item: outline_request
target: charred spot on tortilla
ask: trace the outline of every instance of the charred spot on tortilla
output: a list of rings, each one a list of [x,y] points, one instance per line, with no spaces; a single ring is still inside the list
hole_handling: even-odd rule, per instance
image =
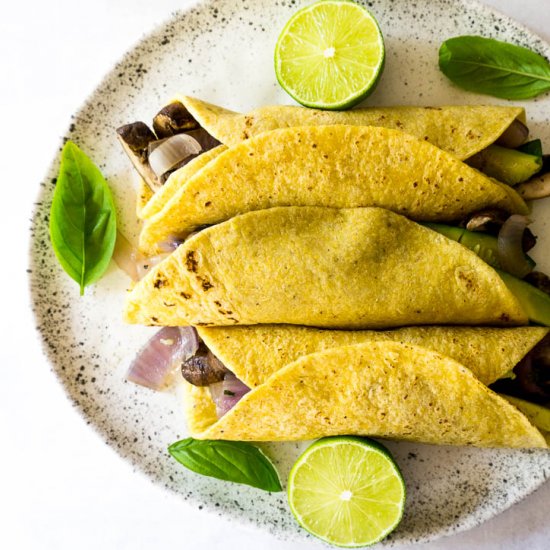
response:
[[[163,275],[158,274],[153,286],[154,286],[155,289],[159,289],[169,284],[168,280],[162,276]]]
[[[198,261],[195,256],[195,251],[192,251],[192,250],[187,252],[186,257],[186,264],[187,270],[192,272],[196,274],[198,266]]]
[[[191,299],[191,295],[188,293],[184,292],[180,292],[180,296],[181,296],[185,299]]]
[[[206,292],[215,286],[207,279],[199,276],[198,279],[201,283],[201,285],[204,291]]]
[[[455,276],[458,282],[463,284],[463,289],[470,291],[475,288],[475,284],[473,279],[474,275],[469,268],[465,267],[458,267],[455,271]],[[501,317],[500,317],[501,320],[506,320]]]

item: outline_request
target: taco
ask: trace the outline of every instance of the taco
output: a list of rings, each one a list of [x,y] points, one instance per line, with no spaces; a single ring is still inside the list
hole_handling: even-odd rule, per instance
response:
[[[259,325],[255,326],[214,327],[197,327],[198,335],[208,349],[244,383],[251,388],[261,385],[273,374],[286,365],[303,356],[333,348],[368,342],[395,342],[417,345],[448,356],[469,369],[484,385],[489,385],[507,375],[549,333],[550,329],[543,327],[498,328],[490,327],[443,327],[439,326],[409,327],[385,331],[362,330],[356,331],[331,330],[287,325]]]
[[[526,312],[495,270],[464,246],[392,212],[379,208],[338,209],[315,207],[281,207],[247,213],[202,231],[190,238],[135,286],[128,296],[125,312],[126,320],[131,323],[168,326],[243,325],[280,323],[339,328],[384,328],[423,324],[524,325],[529,321]]]
[[[451,358],[422,347],[394,342],[368,342],[334,348],[304,356],[278,370],[263,383],[245,394],[235,405],[218,419],[208,401],[207,389],[188,385],[187,407],[196,407],[194,424],[189,425],[194,437],[201,439],[217,439],[267,441],[304,440],[333,435],[357,435],[399,439],[435,444],[468,445],[483,447],[547,447],[544,437],[519,410],[485,386],[465,367]]]
[[[228,146],[233,146],[244,140],[265,132],[281,128],[341,124],[360,126],[375,126],[400,130],[430,143],[462,160],[470,157],[499,140],[515,121],[525,123],[525,112],[523,108],[514,106],[471,106],[416,107],[410,106],[376,107],[361,108],[344,111],[326,111],[286,105],[263,106],[245,114],[232,111],[189,96],[179,95],[174,98],[174,102],[181,102],[193,118],[205,129],[218,140]]]
[[[468,214],[490,207],[513,213],[528,213],[527,205],[512,188],[488,177],[427,142],[419,140],[400,131],[377,127],[335,125],[280,129],[262,134],[224,151],[191,177],[173,193],[160,211],[148,218],[140,236],[140,249],[151,256],[159,252],[159,243],[171,238],[183,237],[198,228],[222,222],[238,214],[278,206],[321,206],[343,208],[378,206],[400,213],[418,221],[458,221]]]

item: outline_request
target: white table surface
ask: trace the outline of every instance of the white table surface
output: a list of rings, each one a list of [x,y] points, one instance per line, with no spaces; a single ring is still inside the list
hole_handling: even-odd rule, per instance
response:
[[[107,549],[128,550],[171,548],[242,549],[304,549],[304,545],[280,542],[269,535],[214,518],[157,487],[137,473],[100,440],[75,411],[48,366],[34,335],[26,282],[27,236],[32,206],[42,177],[72,114],[117,59],[141,37],[173,12],[192,3],[188,0],[96,0],[87,3],[76,0],[31,0],[3,3],[0,21],[0,90],[2,185],[1,243],[4,253],[1,264],[1,328],[0,435],[0,549]],[[549,483],[521,503],[474,530],[417,547],[427,550],[476,548],[480,549],[533,550],[550,549]],[[519,20],[550,41],[550,0],[486,0],[486,3]]]

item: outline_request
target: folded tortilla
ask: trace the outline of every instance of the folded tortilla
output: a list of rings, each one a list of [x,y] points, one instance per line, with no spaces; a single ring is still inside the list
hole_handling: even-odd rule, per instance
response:
[[[417,345],[448,356],[469,369],[484,385],[489,385],[506,375],[550,332],[550,328],[540,327],[498,328],[484,327],[410,327],[387,331],[364,330],[360,331],[348,331],[320,329],[287,325],[258,325],[252,326],[218,327],[198,327],[198,333],[209,349],[242,381],[251,388],[261,385],[274,373],[303,356],[333,348],[368,342],[394,342]]]
[[[138,217],[144,220],[151,217],[162,210],[166,204],[175,193],[180,188],[195,174],[221,153],[227,149],[224,145],[220,145],[200,155],[181,168],[172,173],[168,179],[160,189],[154,193],[150,189],[144,182],[143,184],[149,189],[144,194],[140,196],[142,203],[138,210]]]
[[[281,323],[334,328],[389,328],[398,326],[430,324],[523,325],[529,321],[521,306],[496,272],[473,252],[458,243],[390,211],[378,208],[337,209],[314,207],[281,207],[248,213],[202,231],[190,238],[135,286],[128,296],[125,312],[127,322],[163,326],[245,325]]]
[[[144,180],[140,178],[137,186],[136,197],[136,214],[139,219],[143,219],[143,212],[147,205],[152,199],[155,193]]]
[[[267,381],[248,393],[218,421],[206,416],[202,426],[192,426],[203,430],[192,434],[195,438],[264,441],[305,440],[334,435],[361,435],[439,444],[521,448],[547,447],[544,437],[520,411],[486,387],[466,368],[450,358],[425,348],[393,342],[370,342],[330,349],[304,356],[274,373]],[[198,405],[204,406],[199,394]]]
[[[405,106],[389,107],[372,107],[338,112],[317,110],[303,107],[279,105],[261,107],[245,114],[232,111],[188,96],[175,96],[174,100],[181,101],[200,125],[221,142],[229,146],[233,146],[244,140],[265,132],[280,128],[323,125],[344,124],[359,126],[378,126],[403,131],[432,144],[452,154],[462,160],[467,159],[496,141],[516,118],[525,123],[525,111],[522,107],[498,106],[464,106],[418,107]]]
[[[528,212],[525,202],[512,188],[488,177],[427,142],[419,140],[399,131],[378,127],[334,125],[281,129],[259,135],[223,152],[196,173],[171,196],[160,212],[148,218],[140,237],[140,247],[144,253],[153,255],[159,253],[158,244],[174,236],[184,236],[198,227],[219,223],[241,213],[278,206],[322,206],[342,208],[378,206],[400,213],[418,221],[452,222],[461,219],[469,213],[490,207],[523,214]]]

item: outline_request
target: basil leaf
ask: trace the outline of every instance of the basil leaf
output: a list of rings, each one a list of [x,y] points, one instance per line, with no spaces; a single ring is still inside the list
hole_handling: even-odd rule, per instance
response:
[[[544,57],[526,48],[495,40],[476,36],[460,36],[445,41],[441,46],[439,52],[439,68],[455,84],[467,90],[506,99],[529,99],[550,90],[550,64]]]
[[[266,491],[275,492],[282,491],[282,487],[277,473],[272,463],[258,447],[248,443],[232,441],[212,440],[196,440],[192,438],[188,438],[169,445],[168,450],[172,457],[187,468],[199,474],[237,483],[246,484]]]
[[[60,168],[50,212],[50,238],[56,257],[66,273],[80,285],[81,296],[85,287],[99,279],[107,269],[113,252],[116,239],[116,212],[111,192],[101,172],[89,158],[72,142],[68,141],[62,150]]]

